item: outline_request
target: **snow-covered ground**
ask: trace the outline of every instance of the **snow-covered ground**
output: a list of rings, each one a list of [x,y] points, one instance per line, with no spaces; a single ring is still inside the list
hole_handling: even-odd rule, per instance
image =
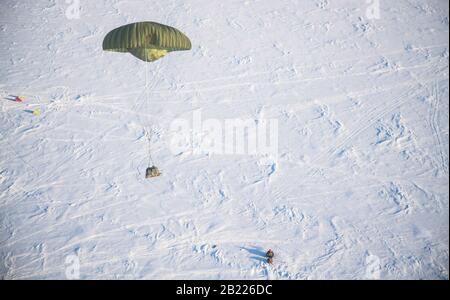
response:
[[[362,0],[164,0],[136,0],[24,1],[1,0],[0,7],[0,278],[7,279],[125,279],[449,279],[449,5],[447,0],[366,1]],[[238,155],[176,151],[170,147],[174,134],[170,127],[176,119],[192,120],[201,113],[202,120],[252,120],[256,123],[277,119],[278,155]],[[116,27],[138,21],[154,21],[176,27],[189,36],[193,44],[192,51],[172,53],[147,67],[150,80],[149,102],[144,93],[146,64],[127,54],[102,52],[103,36]],[[144,179],[148,148],[143,126],[154,126],[153,157],[164,176],[151,180]],[[269,247],[276,251],[274,265],[268,265],[263,256]],[[26,97],[23,103],[11,101],[18,94]],[[40,116],[29,113],[40,108]],[[77,1],[82,8],[77,16]]]

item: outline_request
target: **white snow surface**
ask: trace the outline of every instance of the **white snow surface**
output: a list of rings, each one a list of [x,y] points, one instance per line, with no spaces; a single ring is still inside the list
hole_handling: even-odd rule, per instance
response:
[[[70,279],[79,260],[79,279],[449,279],[449,4],[447,0],[417,0],[379,1],[378,19],[366,11],[378,1],[335,0],[188,0],[143,1],[139,0],[81,0],[79,18],[73,18],[72,4],[62,0],[21,1],[1,0],[0,8],[0,279]],[[202,119],[278,120],[278,156],[272,157],[210,153],[173,152],[169,146],[172,136],[170,125],[176,119],[192,120],[195,111],[201,111]],[[173,53],[149,65],[128,54],[102,51],[103,36],[118,26],[140,21],[154,21],[179,28],[192,40],[193,50]],[[151,180],[144,179],[148,148],[143,126],[154,127],[153,159],[164,175]],[[269,247],[275,251],[275,262],[269,266],[263,256]],[[147,64],[149,81],[148,102],[144,90]],[[10,101],[17,95],[25,96],[24,103]],[[38,108],[42,113],[36,116],[29,112]]]

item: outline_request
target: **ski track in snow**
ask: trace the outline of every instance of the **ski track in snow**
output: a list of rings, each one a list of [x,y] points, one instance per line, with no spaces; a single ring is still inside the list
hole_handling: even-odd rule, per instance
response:
[[[448,279],[449,89],[448,3],[444,1],[399,1],[381,5],[381,19],[369,20],[362,1],[343,0],[336,2],[318,0],[265,2],[242,0],[230,1],[172,0],[149,7],[145,1],[108,1],[82,2],[80,20],[66,18],[67,3],[6,0],[0,13],[0,79],[0,277],[4,279],[64,279],[70,266],[65,259],[74,254],[80,261],[80,279]],[[193,112],[201,109],[203,119],[278,119],[278,158],[239,155],[172,153],[169,147],[171,122],[178,117],[192,120]],[[149,88],[145,91],[145,66],[130,55],[101,52],[101,43],[106,32],[122,24],[148,19],[181,28],[193,41],[193,51],[173,54],[148,66]],[[164,176],[151,181],[143,179],[147,160],[145,128],[156,129],[152,155]],[[274,265],[268,265],[264,256],[269,247],[276,253]],[[23,104],[10,101],[20,94],[27,99]],[[34,116],[27,111],[40,107],[42,115]]]

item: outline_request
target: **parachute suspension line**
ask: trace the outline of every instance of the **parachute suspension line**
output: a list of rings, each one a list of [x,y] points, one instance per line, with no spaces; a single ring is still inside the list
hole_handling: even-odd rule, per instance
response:
[[[148,141],[148,166],[149,168],[154,166],[154,163],[152,155],[152,143],[153,131],[151,127],[145,125],[145,123],[143,124],[145,133]],[[148,108],[150,107],[149,102],[149,88],[148,67],[148,63],[146,63],[145,66],[145,93],[144,112],[149,113]]]
[[[148,63],[145,63],[145,96],[146,102],[147,102],[148,102],[149,94],[148,88],[149,84],[148,77]],[[147,104],[148,104],[148,103],[145,103]]]
[[[153,133],[151,129],[150,132],[146,129],[146,134],[148,142],[148,166],[149,168],[154,166],[154,163],[152,155],[152,147],[151,149],[152,143],[152,139]]]

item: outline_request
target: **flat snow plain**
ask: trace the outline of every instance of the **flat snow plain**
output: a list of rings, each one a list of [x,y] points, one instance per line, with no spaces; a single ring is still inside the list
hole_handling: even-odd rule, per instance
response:
[[[399,0],[375,2],[340,0],[271,1],[259,0],[171,0],[161,1],[115,0],[80,1],[80,14],[64,1],[2,0],[0,16],[0,277],[4,279],[63,279],[75,276],[84,279],[449,279],[449,5],[447,0]],[[211,152],[172,151],[173,120],[192,120],[201,113],[202,120],[253,120],[255,124],[271,120],[279,122],[277,155],[224,154]],[[102,40],[109,31],[124,24],[149,20],[173,26],[187,34],[193,42],[192,51],[175,53],[147,66],[128,54],[102,52]],[[143,126],[153,126],[153,158],[164,174],[155,180],[144,180],[148,149]],[[276,252],[274,265],[268,265],[263,256],[270,247]],[[149,79],[148,101],[144,90],[146,71]],[[17,94],[25,97],[23,104],[11,101]],[[29,113],[40,108],[40,116]]]

